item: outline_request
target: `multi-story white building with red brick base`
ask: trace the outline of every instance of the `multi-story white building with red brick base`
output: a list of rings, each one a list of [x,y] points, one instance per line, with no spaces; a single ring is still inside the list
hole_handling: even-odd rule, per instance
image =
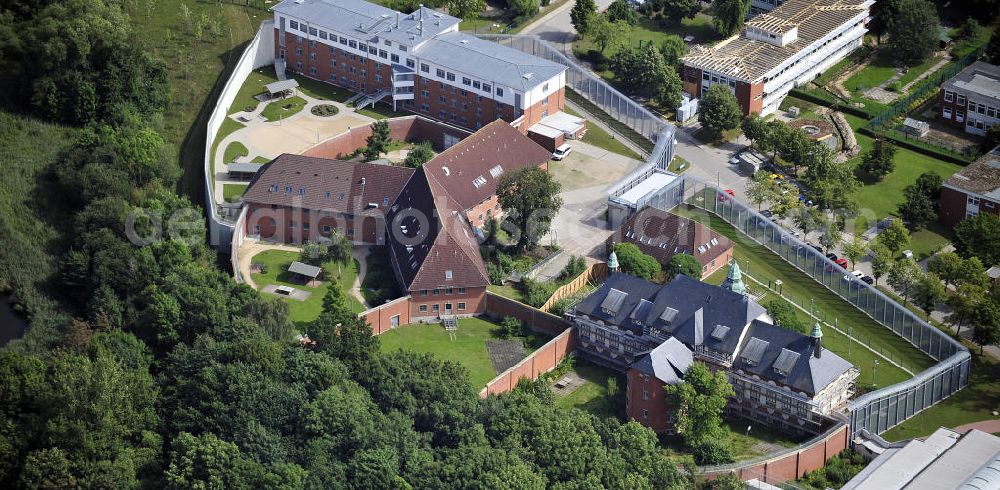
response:
[[[774,112],[791,89],[809,82],[862,45],[873,0],[786,0],[769,12],[759,14],[748,22],[740,34],[721,41],[709,47],[697,46],[683,59],[683,86],[685,91],[694,97],[700,97],[714,84],[724,84],[733,91],[744,113],[756,113],[766,115]],[[758,3],[758,10],[763,10],[769,3]]]
[[[285,0],[274,7],[275,53],[289,70],[391,103],[395,107],[474,131],[497,119],[504,119],[526,135],[538,123],[561,112],[564,106],[565,66],[458,31],[460,19],[423,7],[408,15],[362,0]],[[583,121],[578,119],[566,129],[569,137],[578,137],[584,130]]]

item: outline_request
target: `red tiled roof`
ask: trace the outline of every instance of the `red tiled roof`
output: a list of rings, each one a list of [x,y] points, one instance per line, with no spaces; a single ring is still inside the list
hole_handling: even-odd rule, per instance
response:
[[[733,243],[726,237],[695,221],[652,207],[646,207],[635,214],[623,223],[621,227],[608,240],[609,247],[615,243],[632,243],[639,247],[642,252],[655,258],[662,264],[666,264],[675,253],[684,253],[694,256],[702,266],[707,265],[733,247]]]
[[[393,202],[413,172],[413,169],[392,166],[350,162],[289,154],[282,154],[263,167],[251,182],[243,198],[245,202],[267,205],[289,206],[351,214],[357,209],[364,209],[371,203],[383,209]]]
[[[481,258],[475,236],[470,226],[461,213],[462,208],[449,196],[438,182],[428,178],[425,169],[420,169],[413,175],[391,208],[387,220],[390,237],[388,241],[397,275],[406,290],[410,291],[454,287],[482,287],[489,284],[486,268]]]
[[[544,164],[552,157],[550,152],[502,120],[498,119],[480,129],[473,134],[438,155],[423,166],[432,178],[438,181],[445,190],[464,210],[468,210],[494,195],[501,175],[519,168]]]

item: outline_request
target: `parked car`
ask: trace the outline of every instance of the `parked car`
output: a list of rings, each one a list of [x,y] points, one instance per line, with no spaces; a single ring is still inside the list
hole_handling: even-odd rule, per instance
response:
[[[810,246],[821,253],[823,252],[823,248],[819,245],[815,244],[809,244]]]
[[[770,218],[774,215],[773,214],[769,209],[766,209],[762,211],[761,210],[760,214],[765,217]]]
[[[831,252],[826,254],[826,258],[827,258],[832,261],[836,261],[838,258],[838,256],[834,253]]]
[[[725,189],[724,192],[727,195],[721,195],[719,196],[719,200],[720,202],[724,202],[728,201],[730,197],[729,196],[735,197],[735,192],[731,189]]]
[[[843,280],[847,281],[860,280],[864,277],[864,273],[856,270],[844,276]]]
[[[847,259],[845,258],[838,258],[835,262],[836,264],[845,269],[849,269],[849,263]]]
[[[874,283],[874,278],[870,276],[866,275],[865,275],[861,277],[862,281],[870,285]]]
[[[552,159],[557,160],[561,160],[565,158],[565,157],[572,152],[572,147],[567,143],[558,147],[553,153]]]

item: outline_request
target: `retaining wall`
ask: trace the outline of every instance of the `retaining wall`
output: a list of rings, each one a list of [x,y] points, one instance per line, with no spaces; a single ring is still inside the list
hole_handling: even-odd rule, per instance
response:
[[[552,336],[557,336],[572,327],[572,323],[567,320],[516,301],[488,291],[485,297],[485,314],[490,317],[499,320],[507,316],[512,316],[526,323],[533,331]]]
[[[260,67],[273,64],[274,60],[273,20],[266,20],[262,24],[238,61],[221,92],[215,106],[208,119],[204,155],[204,186],[205,196],[204,203],[208,220],[209,236],[209,244],[223,252],[230,251],[233,238],[234,222],[222,215],[214,198],[214,177],[212,171],[212,150],[216,135],[227,115],[228,111],[244,82],[253,70]]]
[[[514,389],[519,381],[523,378],[534,380],[553,369],[570,353],[575,349],[576,341],[576,330],[570,327],[527,357],[490,381],[484,389],[480,391],[480,397],[485,398],[491,394],[498,394],[508,392]]]
[[[803,444],[752,460],[726,465],[700,467],[701,474],[709,480],[734,472],[743,481],[755,478],[770,484],[778,484],[786,481],[799,479],[807,473],[822,468],[828,460],[848,447],[849,441],[849,428],[846,422],[841,421],[826,432]]]
[[[387,120],[390,130],[391,139],[415,143],[429,141],[436,151],[443,151],[450,143],[459,141],[471,134],[467,131],[422,117],[413,115]],[[370,124],[351,128],[341,134],[328,139],[306,150],[303,154],[309,156],[333,159],[345,158],[359,148],[366,146],[368,137],[373,133]]]
[[[411,297],[408,295],[388,302],[382,305],[371,308],[358,314],[358,318],[364,319],[371,326],[373,335],[378,335],[392,329],[392,317],[399,315],[398,326],[407,325],[411,323],[410,316],[410,307]]]

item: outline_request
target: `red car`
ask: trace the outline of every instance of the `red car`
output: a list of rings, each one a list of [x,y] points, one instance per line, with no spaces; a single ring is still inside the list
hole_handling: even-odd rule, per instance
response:
[[[844,269],[848,269],[849,268],[849,264],[847,259],[845,258],[839,258],[834,262],[838,265]]]
[[[723,192],[729,196],[735,197],[735,192],[731,189],[725,189]],[[724,202],[729,200],[729,197],[728,197],[724,195],[720,195],[719,197],[719,201]]]

